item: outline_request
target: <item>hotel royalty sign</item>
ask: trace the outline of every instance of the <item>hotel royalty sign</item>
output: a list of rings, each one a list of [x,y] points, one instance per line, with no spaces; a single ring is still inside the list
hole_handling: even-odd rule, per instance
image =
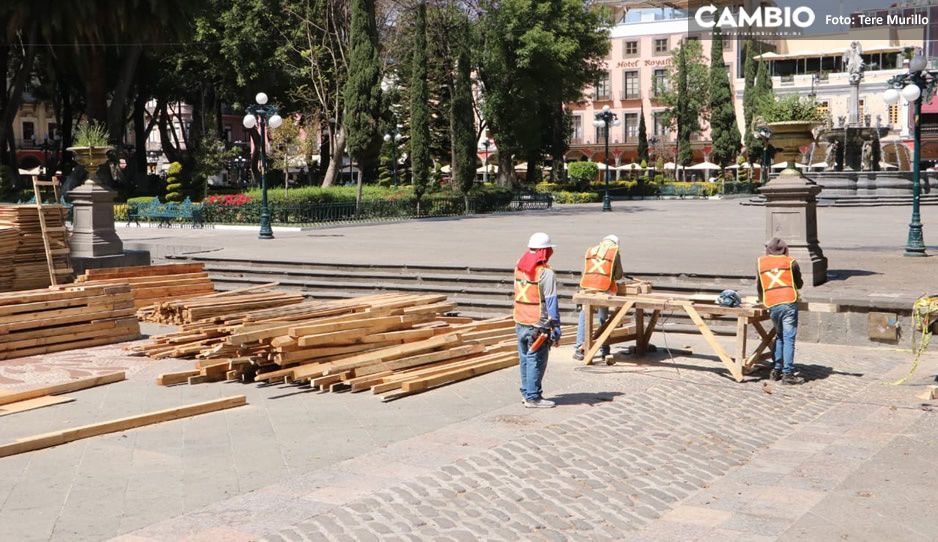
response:
[[[615,66],[617,68],[637,68],[641,66],[650,67],[670,66],[673,62],[669,56],[664,58],[652,59],[636,59],[623,61],[619,61]]]

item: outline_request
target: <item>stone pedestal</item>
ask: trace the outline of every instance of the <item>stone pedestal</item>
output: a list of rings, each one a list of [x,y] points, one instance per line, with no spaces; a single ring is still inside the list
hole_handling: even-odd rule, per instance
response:
[[[827,261],[818,243],[817,233],[816,196],[821,191],[821,187],[792,170],[787,170],[759,189],[766,199],[766,243],[775,236],[786,242],[789,248],[789,255],[798,261],[803,277],[805,286],[817,286],[827,281]]]
[[[113,203],[116,193],[104,188],[89,180],[67,194],[74,205],[73,214],[73,232],[70,240],[71,256],[81,258],[94,258],[119,255],[123,254],[123,245],[115,230],[114,224]]]

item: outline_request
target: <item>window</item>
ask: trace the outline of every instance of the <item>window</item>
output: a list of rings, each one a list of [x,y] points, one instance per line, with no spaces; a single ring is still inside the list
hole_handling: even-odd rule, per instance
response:
[[[668,43],[668,38],[656,38],[654,41],[655,53],[659,54],[668,52],[669,48]]]
[[[857,120],[862,123],[864,118],[865,108],[865,101],[864,99],[860,99],[858,105],[858,118]]]
[[[638,41],[624,41],[623,56],[636,56],[638,53]]]
[[[225,125],[223,129],[223,137],[224,141],[228,142],[232,142],[232,127],[229,125]]]
[[[606,100],[610,99],[610,88],[609,73],[605,72],[596,83],[595,86],[594,100]]]
[[[819,114],[827,116],[829,112],[829,101],[819,101],[816,108]]]
[[[22,136],[24,141],[35,141],[35,126],[34,122],[30,121],[22,121]]]
[[[624,90],[622,98],[625,99],[637,99],[640,97],[639,76],[639,71],[626,71],[624,74]]]
[[[574,143],[578,143],[582,142],[583,137],[583,133],[582,118],[580,115],[575,115],[572,117],[571,128],[571,138]]]
[[[663,112],[657,112],[653,114],[654,134],[657,136],[665,136],[669,133],[668,127],[663,121]]]
[[[626,113],[624,116],[624,123],[623,121],[625,140],[627,142],[637,141],[638,135],[638,128],[639,122],[638,113]]]
[[[731,49],[732,45],[732,42],[733,38],[725,35],[723,37],[722,46],[723,50],[727,50]]]
[[[595,127],[595,143],[604,143],[606,135],[606,127],[604,123],[603,125]]]
[[[50,121],[47,126],[48,129],[46,138],[50,140],[50,141],[55,139],[56,134],[58,130],[58,124]]]
[[[891,126],[897,126],[899,123],[899,105],[888,105],[888,121]]]
[[[668,69],[655,69],[653,73],[653,95],[658,96],[667,90],[668,84]]]

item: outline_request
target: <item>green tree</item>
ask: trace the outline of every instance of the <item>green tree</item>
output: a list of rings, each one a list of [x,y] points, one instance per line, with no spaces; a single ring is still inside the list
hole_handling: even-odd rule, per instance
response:
[[[685,40],[672,53],[672,65],[669,76],[669,86],[665,89],[659,89],[659,101],[667,108],[663,114],[663,121],[675,129],[677,136],[677,154],[674,162],[685,166],[692,160],[691,134],[701,131],[701,119],[707,117],[708,91],[708,72],[702,56],[702,49],[699,40]]]
[[[413,29],[412,69],[410,91],[410,120],[411,124],[410,137],[411,148],[410,161],[418,215],[420,211],[420,201],[430,182],[430,139],[429,128],[430,116],[428,98],[427,65],[426,24],[427,7],[425,2],[420,2],[415,8],[415,23]]]
[[[454,92],[451,109],[453,132],[453,160],[452,171],[455,182],[464,196],[466,214],[470,212],[469,199],[469,193],[475,183],[476,157],[476,135],[472,102],[471,62],[468,44],[460,49],[456,64],[456,76]]]
[[[744,115],[744,145],[750,162],[752,162],[754,156],[760,156],[754,149],[754,145],[758,144],[753,132],[753,125],[755,114],[755,109],[753,100],[756,94],[755,86],[757,70],[756,61],[752,58],[756,53],[753,40],[749,37],[746,41],[743,47],[744,67],[743,111]]]
[[[712,36],[710,59],[709,106],[712,147],[711,158],[713,162],[721,166],[721,170],[730,164],[739,151],[740,139],[731,87],[727,68],[723,59],[723,38],[719,27],[715,27]]]
[[[756,123],[759,119],[759,112],[765,108],[767,104],[774,101],[774,94],[772,88],[771,76],[767,73],[767,62],[759,60],[755,79],[750,103],[752,118],[751,122]],[[763,143],[751,133],[752,137],[751,149],[748,153],[750,162],[762,161],[763,153]],[[752,125],[749,128],[752,133],[757,126]]]
[[[183,166],[178,162],[172,162],[167,169],[166,184],[166,194],[165,198],[167,202],[179,202],[184,201],[186,189],[186,181],[183,175]]]
[[[349,74],[344,93],[346,112],[347,145],[350,154],[358,163],[361,173],[358,179],[357,205],[361,204],[362,185],[366,177],[371,182],[376,179],[378,156],[380,152],[381,140],[379,125],[382,110],[381,89],[381,61],[378,54],[378,36],[375,15],[375,7],[374,0],[351,0],[350,51],[348,63]]]
[[[582,89],[600,76],[609,46],[608,33],[598,13],[579,0],[484,0],[481,4],[480,33],[482,42],[479,72],[484,90],[483,114],[498,145],[499,185],[508,185],[514,182],[513,169],[515,157],[528,160],[528,172],[537,171],[537,161],[546,151],[552,154],[556,168],[562,160],[562,149],[566,134],[551,135],[570,129],[562,119],[562,104],[582,98]]]
[[[649,150],[646,125],[645,120],[644,111],[642,107],[639,114],[640,118],[638,132],[637,155],[640,161],[647,163],[649,156]]]

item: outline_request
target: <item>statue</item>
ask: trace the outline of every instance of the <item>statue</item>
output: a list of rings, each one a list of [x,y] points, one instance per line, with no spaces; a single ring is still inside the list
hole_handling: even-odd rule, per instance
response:
[[[838,142],[835,140],[828,144],[824,160],[827,165],[824,171],[834,171],[836,168],[838,146]]]
[[[845,126],[846,120],[846,116],[838,116],[838,126],[839,128],[843,128]]]
[[[868,140],[863,143],[861,154],[861,171],[873,171],[873,149],[871,141]]]
[[[863,78],[863,73],[865,69],[865,64],[862,57],[862,47],[859,41],[852,41],[849,48],[844,54],[842,58],[845,70],[849,73],[850,82],[857,86]]]

